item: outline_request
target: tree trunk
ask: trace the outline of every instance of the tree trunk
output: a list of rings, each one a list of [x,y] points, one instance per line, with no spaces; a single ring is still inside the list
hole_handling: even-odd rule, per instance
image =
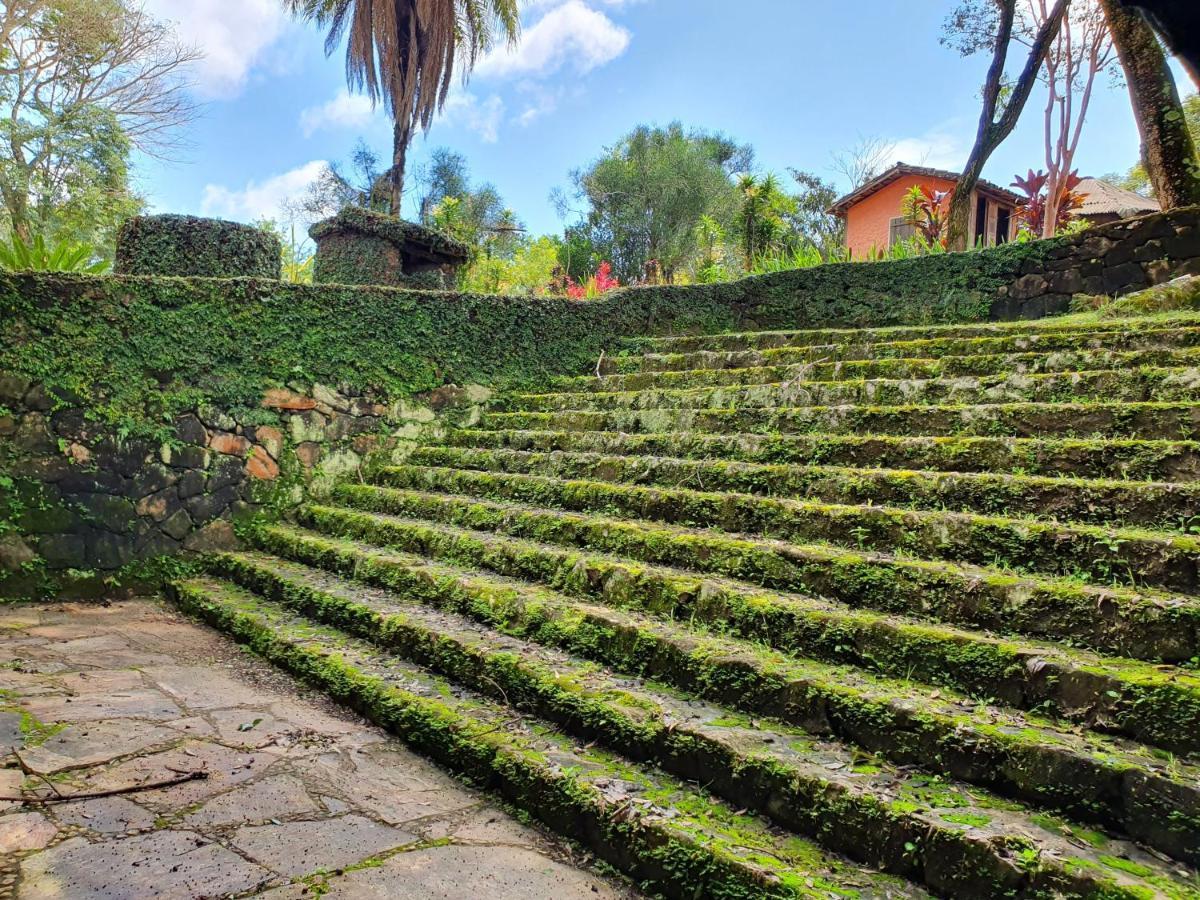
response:
[[[1185,70],[1200,89],[1200,7],[1186,0],[1119,0],[1117,5],[1129,11],[1138,10],[1147,18],[1154,29],[1159,33]]]
[[[394,125],[394,135],[393,164],[390,172],[391,192],[390,209],[393,216],[401,218],[402,203],[407,152],[411,139],[411,129],[409,123],[397,121]]]
[[[947,247],[951,250],[966,250],[972,204],[971,199],[986,162],[994,151],[1013,130],[1031,93],[1050,45],[1057,35],[1070,0],[1058,0],[1034,41],[1025,65],[1000,118],[996,120],[1007,53],[1012,34],[1016,0],[1003,0],[999,26],[992,61],[984,87],[984,106],[980,119],[976,141],[952,196],[947,229]]]
[[[1187,126],[1175,81],[1154,31],[1141,15],[1125,8],[1116,0],[1101,0],[1126,77],[1133,107],[1142,139],[1142,157],[1157,198],[1165,210],[1200,203],[1200,163]]]

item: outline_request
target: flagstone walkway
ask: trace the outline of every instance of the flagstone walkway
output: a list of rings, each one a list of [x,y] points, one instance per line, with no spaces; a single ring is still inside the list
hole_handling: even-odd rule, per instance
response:
[[[213,898],[230,896],[372,898],[590,898],[626,898],[633,895],[580,865],[567,847],[516,821],[487,798],[454,780],[386,734],[342,712],[216,634],[155,601],[0,608],[0,797],[37,797],[114,792],[108,796],[42,805],[0,800],[0,898]],[[177,781],[150,791],[137,786]]]

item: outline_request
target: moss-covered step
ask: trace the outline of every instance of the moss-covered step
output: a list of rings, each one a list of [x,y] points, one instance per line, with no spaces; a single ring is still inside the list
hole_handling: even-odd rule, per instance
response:
[[[898,341],[789,346],[772,349],[633,354],[605,358],[600,365],[601,374],[624,374],[649,371],[677,371],[788,365],[832,360],[938,358],[949,356],[989,355],[1034,352],[1044,353],[1098,349],[1128,352],[1169,348],[1182,349],[1200,346],[1200,327],[1190,322],[1185,325],[1164,322],[1154,327],[1119,326],[1115,323],[1105,323],[1112,328],[1099,331],[1028,334],[1020,333],[1001,336],[972,338],[938,337]]]
[[[505,798],[551,828],[586,845],[596,856],[667,897],[690,900],[699,895],[730,900],[848,897],[924,897],[923,891],[891,876],[883,876],[826,853],[811,841],[781,832],[758,817],[748,815],[680,781],[570,737],[550,725],[468,691],[328,626],[319,625],[228,583],[213,579],[194,579],[173,584],[169,591],[178,606],[224,631],[260,655],[371,719],[438,763],[481,786],[499,791]]]
[[[273,553],[405,593],[425,584],[413,581],[412,566],[425,558],[538,583],[577,598],[642,612],[758,642],[781,651],[833,663],[858,666],[891,677],[919,680],[1017,708],[1053,714],[1107,733],[1119,733],[1184,754],[1200,752],[1200,675],[1178,668],[1104,657],[1054,644],[1011,639],[847,607],[801,595],[770,592],[736,580],[697,576],[678,570],[456,527],[392,521],[387,531],[388,543],[409,553],[283,524],[261,528],[256,542]]]
[[[533,431],[466,428],[450,430],[441,438],[442,443],[454,447],[541,452],[571,452],[659,456],[700,460],[721,459],[779,465],[828,465],[857,468],[884,468],[949,472],[979,472],[1184,483],[1200,480],[1200,441],[1077,439],[820,434],[801,435],[678,433],[629,434],[617,431]]]
[[[840,406],[785,408],[589,410],[542,412],[485,412],[478,421],[481,428],[499,430],[606,431],[642,433],[684,432],[782,434],[814,433],[939,436],[1086,437],[1200,441],[1200,403],[1063,402],[960,405]]]
[[[659,389],[598,393],[509,394],[492,401],[491,409],[502,411],[612,410],[635,409],[722,409],[752,407],[793,408],[809,406],[882,405],[1079,402],[1090,399],[1132,402],[1200,401],[1200,368],[1150,369],[1014,374],[981,377],[965,376],[931,379],[870,379],[827,381],[800,379],[782,383],[675,390]]]
[[[437,566],[421,567],[431,586],[423,595],[490,624],[503,623],[508,633],[579,654],[631,676],[646,677],[750,715],[772,717],[815,734],[828,734],[879,754],[899,765],[913,765],[989,788],[1010,797],[1067,813],[1128,834],[1185,862],[1200,860],[1200,769],[1178,760],[1171,767],[1141,746],[1116,739],[1058,729],[1048,720],[979,704],[964,697],[917,684],[876,678],[854,669],[793,659],[748,643],[698,633],[630,613],[568,601],[555,593],[501,579]],[[509,644],[512,656],[535,657],[537,651]],[[564,670],[563,686],[572,687],[569,668]],[[430,654],[444,650],[437,641]]]
[[[510,619],[498,596],[508,584],[434,566],[419,566],[427,591],[391,593],[264,553],[224,554],[211,562],[214,573],[299,613],[335,627],[487,695],[555,723],[576,738],[594,741],[637,761],[654,763],[679,778],[700,782],[725,799],[775,820],[779,825],[817,839],[825,848],[952,896],[989,898],[1004,894],[1098,896],[1146,891],[1185,894],[1192,888],[1171,866],[1132,845],[1096,835],[1096,846],[1077,847],[1063,836],[1067,823],[1043,823],[1038,814],[961,783],[942,781],[931,787],[927,776],[897,768],[839,743],[822,740],[804,730],[738,716],[728,709],[597,666],[582,658],[527,640],[528,623]],[[1110,866],[1105,860],[1121,860],[1153,873],[1133,877],[1128,865]],[[458,602],[438,586],[460,586]],[[476,613],[472,619],[452,611],[464,604]],[[1028,868],[1017,860],[1021,853],[1037,862]],[[560,599],[550,598],[567,615]]]
[[[1149,368],[1183,368],[1200,366],[1200,348],[1181,349],[1160,349],[1129,352],[1094,350],[961,356],[949,356],[938,359],[875,359],[816,362],[767,367],[633,373],[625,375],[556,377],[548,383],[553,391],[594,393],[656,389],[682,389],[734,385],[766,384],[802,381],[850,381],[862,379],[930,379],[956,377]]]
[[[869,504],[849,505],[682,488],[657,488],[606,482],[562,480],[554,477],[411,465],[385,467],[375,477],[379,484],[404,489],[513,501],[580,512],[613,513],[651,521],[718,529],[728,533],[897,553],[1024,572],[1083,578],[1094,582],[1161,589],[1192,595],[1200,592],[1200,536],[1173,532],[1123,529],[941,510],[909,509]],[[381,488],[353,486],[350,497]]]
[[[1119,321],[1102,321],[1093,319],[1050,317],[1043,320],[924,326],[903,326],[852,329],[838,328],[785,330],[636,338],[628,344],[632,349],[652,349],[675,353],[702,350],[729,350],[817,345],[835,346],[944,338],[976,338],[1110,332],[1115,329],[1149,331],[1200,325],[1200,317],[1193,312],[1180,312],[1166,315],[1123,318]]]
[[[1177,662],[1200,656],[1200,605],[1192,598],[1095,586],[1069,579],[1035,578],[946,563],[931,562],[890,555],[750,539],[656,523],[525,507],[517,504],[410,491],[343,486],[338,497],[353,508],[313,505],[300,509],[302,520],[329,532],[387,544],[393,531],[406,536],[416,520],[500,533],[536,541],[619,555],[628,559],[740,579],[769,588],[824,597],[853,607],[921,616],[945,622],[1057,640],[1131,658]]]
[[[409,464],[654,486],[696,488],[707,491],[728,491],[847,504],[878,503],[921,508],[960,509],[984,514],[1037,516],[1065,521],[1186,531],[1200,524],[1200,484],[947,472],[825,466],[775,465],[718,460],[703,460],[632,454],[624,455],[558,451],[548,453],[501,449],[494,450],[437,445],[419,447],[408,459]]]

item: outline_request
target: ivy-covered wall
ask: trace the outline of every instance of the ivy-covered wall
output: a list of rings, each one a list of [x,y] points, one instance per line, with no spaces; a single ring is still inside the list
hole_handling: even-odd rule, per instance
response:
[[[262,503],[277,503],[280,484],[302,485],[308,472],[301,456],[318,446],[322,456],[337,454],[370,431],[386,446],[411,438],[410,429],[433,409],[479,400],[479,391],[456,386],[534,384],[553,374],[592,372],[603,353],[619,353],[626,338],[674,333],[963,321],[1041,316],[1066,309],[1072,293],[1122,293],[1184,274],[1200,274],[1200,208],[1096,228],[1080,237],[897,262],[829,266],[711,286],[632,288],[592,301],[483,296],[339,285],[301,286],[268,279],[159,278],[0,273],[0,563],[10,582],[46,571],[52,559],[67,568],[108,574],[147,557],[186,548],[197,531]],[[205,493],[225,500],[211,519],[192,491],[202,477]],[[280,407],[270,398],[303,397],[304,409]],[[347,419],[370,419],[370,429],[359,432],[344,424]],[[110,515],[120,528],[93,529]],[[361,416],[360,401],[382,412]],[[280,473],[257,478],[253,466]]]
[[[124,223],[118,235],[114,269],[117,274],[195,277],[221,277],[250,276],[273,279],[281,278],[282,247],[278,238],[260,228],[222,220],[175,215],[135,216]]]

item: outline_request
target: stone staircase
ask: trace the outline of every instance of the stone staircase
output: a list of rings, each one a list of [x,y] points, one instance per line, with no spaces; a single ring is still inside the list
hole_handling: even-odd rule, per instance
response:
[[[603,363],[603,376],[559,378],[547,393],[505,395],[472,428],[454,431],[366,483],[343,483],[329,500],[304,506],[294,522],[260,528],[254,549],[211,557],[206,575],[171,586],[178,603],[392,731],[453,771],[497,790],[518,808],[583,845],[655,894],[684,898],[899,897],[1200,897],[1200,447],[1200,315],[1130,320],[726,335],[649,340]]]

